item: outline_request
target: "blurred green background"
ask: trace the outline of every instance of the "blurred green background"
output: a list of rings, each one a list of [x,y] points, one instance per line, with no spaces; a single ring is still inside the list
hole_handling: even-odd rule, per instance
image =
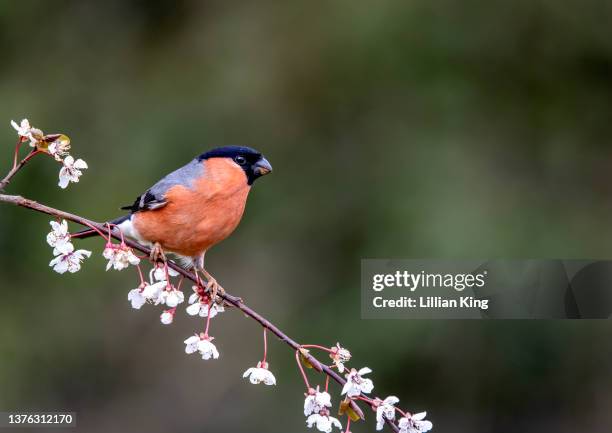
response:
[[[263,151],[276,171],[255,184],[243,222],[235,234],[208,254],[208,267],[220,282],[301,342],[331,345],[338,341],[352,350],[355,365],[372,367],[376,395],[396,394],[408,410],[427,410],[437,432],[609,432],[612,427],[612,327],[608,321],[369,321],[359,319],[360,258],[610,258],[612,254],[612,3],[604,1],[332,1],[328,2],[98,1],[0,2],[0,33],[3,63],[0,73],[1,166],[9,169],[15,134],[8,121],[25,117],[46,132],[64,132],[72,138],[73,154],[91,165],[80,182],[63,191],[56,186],[58,167],[42,157],[34,161],[7,190],[99,220],[110,219],[161,176],[215,145],[246,144]],[[208,362],[184,354],[183,339],[203,325],[182,313],[170,327],[160,325],[158,307],[132,311],[125,297],[138,281],[132,271],[105,273],[99,239],[79,244],[96,252],[78,274],[60,276],[47,267],[52,252],[45,242],[49,217],[4,205],[0,206],[0,409],[77,410],[79,432],[305,432],[302,389],[291,351],[272,339],[269,362],[279,382],[275,389],[248,384],[240,375],[261,357],[261,330],[234,310],[212,323],[221,360]],[[374,431],[373,415],[353,429],[354,433]]]

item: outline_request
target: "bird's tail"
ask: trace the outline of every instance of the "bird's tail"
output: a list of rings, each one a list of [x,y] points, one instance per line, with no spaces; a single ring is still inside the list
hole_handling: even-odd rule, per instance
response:
[[[80,231],[71,235],[71,238],[82,239],[88,238],[94,236],[98,234],[95,230],[91,229],[87,229]],[[130,215],[126,215],[121,217],[120,217],[113,220],[109,221],[110,224],[118,225],[127,220],[132,216]]]

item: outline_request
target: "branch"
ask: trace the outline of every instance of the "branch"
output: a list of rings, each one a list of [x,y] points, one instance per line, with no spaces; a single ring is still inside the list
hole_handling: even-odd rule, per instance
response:
[[[70,139],[62,134],[44,135],[41,130],[30,127],[28,120],[24,118],[19,125],[12,121],[12,126],[17,130],[19,139],[15,148],[12,168],[0,182],[0,202],[8,203],[73,222],[95,230],[96,234],[105,237],[103,233],[107,233],[111,237],[148,256],[152,255],[150,249],[130,239],[125,239],[119,229],[106,223],[101,223],[45,205],[18,195],[8,195],[2,193],[15,175],[36,155],[40,153],[53,157],[57,161],[62,162],[63,167],[60,171],[60,187],[65,188],[69,182],[76,182],[81,174],[80,169],[87,168],[87,164],[80,159],[75,161],[69,154]],[[343,387],[347,381],[332,369],[313,356],[306,348],[311,347],[335,353],[331,350],[317,345],[300,345],[267,319],[249,307],[239,298],[225,292],[219,295],[224,302],[237,308],[264,328],[264,346],[267,347],[266,334],[268,330],[295,351],[296,359],[310,393],[311,389],[299,359],[300,354],[305,362],[316,370],[326,375],[326,392],[330,377]],[[342,405],[350,404],[350,409],[348,414],[346,433],[348,433],[351,417],[356,416],[363,419],[364,414],[355,401],[363,401],[375,410],[383,401],[377,398],[371,399],[361,393],[361,395],[345,400]],[[165,265],[174,270],[187,279],[200,286],[200,280],[197,274],[190,272],[170,260]],[[19,150],[22,144],[28,141],[33,149],[18,163]],[[387,424],[395,433],[401,430],[395,422],[384,417]],[[405,417],[410,415],[395,407],[393,408]],[[325,405],[320,415],[330,414]],[[211,316],[209,312],[205,334],[208,334],[208,326]],[[341,415],[349,406],[342,406]],[[139,274],[142,282],[142,273],[138,267]],[[431,423],[428,422],[427,430],[431,429]],[[418,431],[422,431],[418,425],[414,424]],[[264,349],[264,365],[266,350]],[[338,360],[333,358],[337,365]],[[168,274],[166,267],[166,279]]]
[[[0,194],[0,202],[8,203],[67,220],[89,227],[94,227],[103,232],[107,232],[107,226],[80,216],[47,206],[32,200],[16,195]],[[227,293],[220,295],[226,302],[241,310],[246,315],[271,332],[295,351],[299,351],[303,347],[263,316],[245,304],[241,298]],[[306,360],[318,371],[323,373],[342,386],[346,383],[346,380],[328,366],[322,363],[311,354],[304,351],[300,351]],[[178,272],[184,277],[192,281],[197,282],[195,275],[169,260],[168,266]],[[30,159],[26,157],[23,161],[14,168],[0,183],[0,189],[5,186],[19,169]],[[132,248],[148,255],[152,250],[129,239],[125,239],[125,243]],[[355,402],[351,400],[351,408],[363,419],[364,413]],[[398,426],[392,421],[386,420],[389,427],[395,432],[399,432]],[[122,239],[119,231],[115,229],[110,232],[112,237],[118,240]]]
[[[14,167],[9,171],[7,175],[0,181],[0,191],[4,191],[5,187],[9,184],[12,179],[23,166],[25,166],[29,160],[40,151],[33,150],[23,159],[18,164],[15,158]]]

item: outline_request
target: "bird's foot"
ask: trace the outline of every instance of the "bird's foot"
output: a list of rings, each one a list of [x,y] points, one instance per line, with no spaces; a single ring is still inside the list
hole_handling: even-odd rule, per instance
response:
[[[219,285],[217,281],[211,276],[209,276],[206,286],[206,290],[210,295],[213,302],[219,303],[224,301],[218,295],[224,296],[226,292],[223,287]]]
[[[196,285],[198,289],[205,290],[206,288],[206,287],[203,283],[201,278],[200,277],[198,269],[195,266],[193,269],[196,281]]]
[[[161,246],[159,242],[155,242],[151,250],[150,255],[150,260],[155,263],[166,263],[166,257],[162,247]]]
[[[228,301],[228,299],[239,303],[243,303],[242,298],[229,295],[228,294],[226,299],[226,292],[224,288],[220,286],[214,277],[209,273],[205,269],[201,268],[201,271],[207,281],[206,285],[204,289],[210,296],[213,301],[214,302],[228,308],[236,307],[234,303]]]
[[[205,289],[210,295],[213,302],[221,303],[224,301],[218,295],[224,296],[226,292],[223,288],[209,272],[202,268],[201,270],[203,274],[207,281]]]

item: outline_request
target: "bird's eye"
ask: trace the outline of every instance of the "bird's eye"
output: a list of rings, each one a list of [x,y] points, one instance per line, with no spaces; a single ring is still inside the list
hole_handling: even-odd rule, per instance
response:
[[[240,165],[244,165],[246,163],[246,159],[242,156],[239,155],[234,158],[235,162]]]

